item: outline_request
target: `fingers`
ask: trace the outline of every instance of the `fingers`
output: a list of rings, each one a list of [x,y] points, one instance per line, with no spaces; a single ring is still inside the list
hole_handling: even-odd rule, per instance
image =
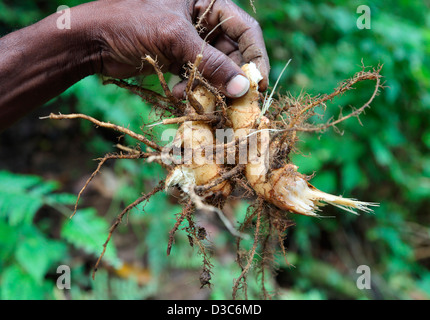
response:
[[[261,91],[266,90],[268,85],[268,76],[270,68],[269,61],[264,42],[262,31],[257,21],[250,16],[231,1],[215,1],[210,14],[208,14],[205,20],[209,28],[215,27],[218,23],[223,22],[220,27],[225,35],[227,35],[232,41],[237,43],[239,51],[245,62],[254,62],[262,74],[263,78],[258,85]],[[207,0],[202,0],[196,2],[196,8],[201,14],[205,11],[205,7],[209,5]]]
[[[211,41],[209,41],[215,48],[227,55],[228,55],[233,52],[238,50],[238,46],[237,43],[230,39],[227,35],[223,34],[220,34],[215,40]]]
[[[202,60],[199,66],[199,70],[206,79],[228,97],[233,98],[243,96],[249,89],[249,82],[244,73],[236,62],[225,54],[213,46],[204,42],[204,41],[195,30],[192,26],[187,34],[189,43],[187,45],[183,50],[183,61],[194,61],[199,53],[202,53]],[[234,54],[237,50],[233,42],[223,38],[222,41],[218,42],[218,47],[224,50],[229,49],[225,52],[232,54],[236,61],[237,59]]]
[[[221,26],[222,29],[230,38],[238,43],[239,50],[247,63],[251,61],[255,63],[263,76],[263,80],[260,81],[259,86],[262,91],[266,90],[268,85],[268,76],[270,68],[262,32],[258,22],[233,3],[228,2],[228,5],[222,5],[216,2],[214,10],[215,9],[219,10],[219,20],[222,21],[233,15],[234,17],[224,22]]]
[[[243,59],[242,55],[238,49],[237,43],[233,41],[228,37],[223,34],[221,34],[217,39],[213,40],[213,47],[214,47],[229,57],[236,64],[240,66],[246,62]],[[179,99],[185,99],[185,92],[188,80],[185,79],[181,81],[174,86],[172,90],[173,95]],[[177,75],[181,72],[176,72]]]
[[[185,92],[188,80],[183,80],[178,83],[172,88],[172,93],[176,98],[181,99],[179,100],[185,99]]]
[[[225,54],[231,59],[238,65],[240,66],[246,63],[242,55],[239,50],[237,43],[232,40],[227,36],[225,34],[221,34],[214,42],[213,46],[217,49]]]

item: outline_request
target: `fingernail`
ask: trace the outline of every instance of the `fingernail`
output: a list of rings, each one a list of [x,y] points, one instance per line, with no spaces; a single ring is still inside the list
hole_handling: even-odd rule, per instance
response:
[[[226,89],[228,93],[229,94],[233,97],[240,97],[242,96],[249,90],[250,84],[249,80],[245,77],[241,75],[237,75],[228,83]]]

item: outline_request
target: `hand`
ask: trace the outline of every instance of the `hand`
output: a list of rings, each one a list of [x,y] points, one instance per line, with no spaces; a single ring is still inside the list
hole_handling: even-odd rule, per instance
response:
[[[259,86],[261,91],[267,90],[268,81],[269,62],[265,47],[261,29],[254,19],[229,0],[216,0],[201,24],[205,31],[199,35],[194,25],[208,8],[211,0],[98,0],[98,11],[90,13],[96,16],[96,25],[92,29],[101,47],[101,74],[118,78],[127,78],[135,75],[152,73],[154,69],[148,64],[142,64],[142,58],[147,54],[156,59],[164,72],[169,71],[175,74],[180,74],[184,65],[189,62],[194,62],[198,54],[202,51],[203,57],[199,70],[208,81],[229,97],[236,97],[244,95],[249,87],[249,83],[239,65],[251,61],[255,62],[263,76]],[[178,96],[183,95],[184,85],[177,85],[173,93]],[[208,38],[208,45],[204,42],[203,38],[221,22],[223,22]]]
[[[242,96],[248,90],[249,82],[238,65],[244,62],[254,61],[264,77],[259,83],[260,91],[266,90],[268,82],[269,63],[260,27],[257,22],[229,0],[215,0],[209,11],[211,0],[98,0],[71,8],[71,29],[62,29],[57,26],[58,14],[53,14],[34,24],[0,38],[0,131],[9,126],[27,113],[58,95],[72,85],[87,76],[96,73],[119,78],[127,78],[142,73],[153,73],[152,65],[142,64],[142,57],[149,55],[158,60],[164,71],[180,74],[185,64],[194,61],[201,51],[204,57],[198,68],[203,76],[228,97]],[[206,11],[207,13],[201,24],[206,31],[200,35],[193,26]],[[183,97],[184,85],[179,84],[172,91],[178,97]],[[211,30],[215,30],[208,38],[208,45],[203,39]],[[215,28],[221,22],[220,26]]]

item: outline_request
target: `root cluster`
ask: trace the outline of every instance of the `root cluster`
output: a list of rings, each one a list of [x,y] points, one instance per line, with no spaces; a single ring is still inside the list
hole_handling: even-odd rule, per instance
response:
[[[369,212],[375,204],[328,194],[315,188],[309,183],[310,177],[301,174],[290,159],[290,153],[296,151],[297,133],[302,132],[322,132],[352,117],[359,117],[375,98],[382,87],[381,82],[380,67],[373,69],[364,67],[351,78],[339,84],[332,93],[315,96],[303,94],[296,98],[289,95],[267,100],[257,89],[261,75],[253,63],[242,66],[251,83],[250,91],[242,98],[229,100],[207,82],[197,70],[202,57],[199,55],[194,63],[190,64],[187,73],[186,99],[182,100],[175,98],[169,89],[157,62],[147,55],[142,61],[152,65],[164,91],[164,96],[122,80],[108,79],[104,84],[114,84],[139,96],[160,112],[160,121],[155,125],[178,124],[178,129],[172,143],[162,145],[149,135],[131,131],[127,128],[97,120],[84,114],[52,114],[46,118],[62,120],[77,118],[93,122],[96,126],[112,129],[135,139],[139,145],[131,147],[118,145],[118,152],[99,159],[99,165],[79,193],[75,209],[82,193],[107,160],[116,159],[145,159],[149,162],[157,162],[167,170],[167,176],[151,192],[142,196],[123,210],[111,228],[102,253],[96,265],[96,271],[112,235],[126,213],[143,201],[149,201],[152,195],[177,187],[182,195],[183,211],[176,216],[176,222],[170,231],[167,252],[168,256],[174,244],[175,234],[178,230],[186,230],[191,246],[197,247],[203,259],[203,263],[200,280],[202,287],[210,284],[212,269],[209,252],[204,241],[208,237],[205,230],[194,222],[194,211],[199,210],[217,214],[229,232],[236,237],[237,253],[237,262],[241,270],[233,285],[233,298],[237,298],[240,291],[247,298],[247,274],[255,266],[254,256],[258,253],[260,257],[259,269],[263,296],[268,299],[270,295],[265,286],[265,280],[273,271],[273,255],[277,249],[286,255],[284,240],[287,228],[293,225],[288,216],[293,213],[317,217],[323,205],[330,204],[353,213],[358,210]],[[326,103],[354,88],[357,83],[368,80],[375,81],[375,87],[366,103],[347,114],[320,124],[309,123],[309,118],[313,116],[317,107],[326,108]],[[237,229],[223,213],[223,208],[233,195],[237,196],[237,188],[251,202],[245,219]],[[253,234],[253,247],[248,251],[242,251],[241,241]],[[188,223],[188,228],[180,228],[185,219]],[[218,133],[224,133],[220,139]]]

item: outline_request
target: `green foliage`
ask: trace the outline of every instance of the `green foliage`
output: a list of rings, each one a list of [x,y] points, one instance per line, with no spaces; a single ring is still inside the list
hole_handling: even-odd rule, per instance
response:
[[[61,231],[61,234],[64,239],[75,246],[84,249],[87,253],[94,254],[100,254],[101,245],[106,241],[106,231],[109,227],[108,223],[103,219],[96,215],[96,211],[92,208],[88,208],[86,209],[78,210],[73,218],[63,224]],[[114,246],[108,246],[105,254],[104,259],[114,266],[119,268],[120,262],[116,255],[115,248]]]
[[[52,191],[58,188],[58,184],[54,182],[42,182],[41,178],[37,176],[25,176],[15,175],[9,172],[4,171],[0,171],[0,187],[2,191],[0,194],[0,217],[8,221],[10,225],[29,224],[32,222],[34,216],[43,204],[70,204],[70,200],[73,201],[75,197],[63,194],[51,194]]]
[[[44,283],[41,287],[32,276],[22,270],[18,265],[13,265],[5,269],[2,273],[2,277],[1,298],[6,300],[41,300],[46,298],[46,291],[47,287]]]
[[[58,184],[54,182],[44,182],[40,177],[25,175],[15,175],[9,172],[0,171],[0,220],[0,250],[1,258],[0,267],[2,271],[1,280],[0,297],[4,299],[35,299],[50,298],[52,293],[46,290],[52,282],[44,278],[57,262],[64,260],[65,244],[59,241],[49,238],[40,231],[36,226],[32,224],[34,216],[43,205],[60,206],[70,203],[71,196],[66,194],[57,194],[51,193],[58,188]]]
[[[62,217],[61,239],[55,239],[49,236],[43,229],[42,223],[34,224],[35,214],[44,206],[51,207],[68,217],[73,212],[67,207],[75,203],[77,196],[64,193],[54,193],[61,186],[57,183],[52,181],[44,181],[39,176],[13,174],[6,171],[0,171],[0,264],[0,281],[2,285],[0,289],[0,299],[50,299],[54,298],[55,283],[48,274],[55,273],[56,267],[62,264],[70,265],[71,246],[84,249],[88,253],[96,256],[100,254],[102,247],[107,235],[108,225],[106,221],[96,215],[94,210],[90,208],[78,211],[74,219],[70,220],[66,217]],[[113,247],[109,247],[104,258],[113,265],[118,266],[120,262]]]
[[[22,233],[25,237],[25,241],[19,243],[16,249],[15,256],[16,260],[29,275],[38,283],[42,283],[46,274],[51,266],[56,262],[60,261],[63,257],[63,253],[66,249],[64,243],[54,240],[48,239],[35,228],[29,228]]]

